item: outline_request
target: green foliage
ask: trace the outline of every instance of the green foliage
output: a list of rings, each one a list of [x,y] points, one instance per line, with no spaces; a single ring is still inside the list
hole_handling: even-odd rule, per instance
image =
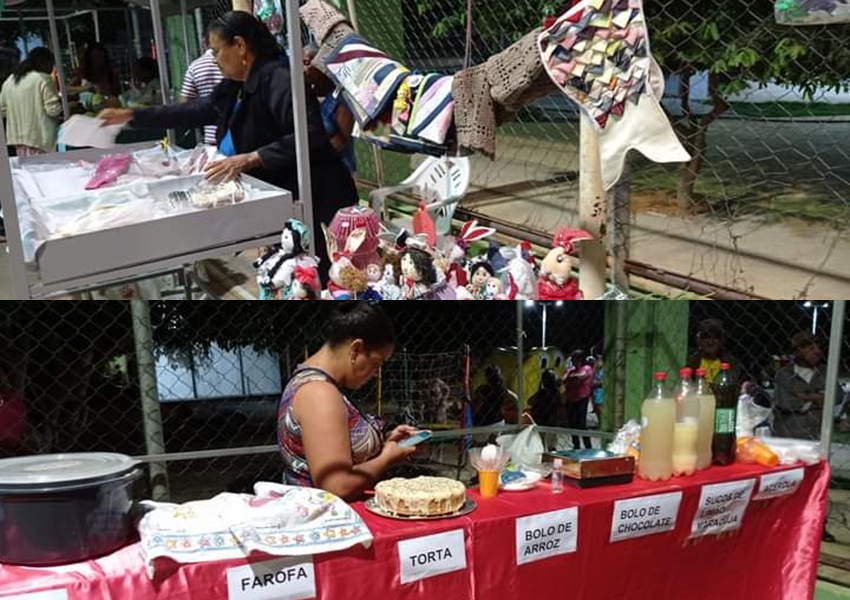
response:
[[[840,91],[850,88],[847,77],[850,70],[850,25],[788,27],[774,22],[774,0],[646,0],[645,5],[653,54],[667,73],[694,73],[707,71],[719,75],[721,94],[739,91],[752,81],[763,85],[769,82],[799,86],[811,96],[818,90]],[[567,3],[548,0],[520,0],[516,2],[475,2],[473,20],[476,42],[493,54],[540,25],[546,16],[557,14]],[[445,37],[465,24],[465,2],[461,0],[413,0],[423,27],[435,38]]]

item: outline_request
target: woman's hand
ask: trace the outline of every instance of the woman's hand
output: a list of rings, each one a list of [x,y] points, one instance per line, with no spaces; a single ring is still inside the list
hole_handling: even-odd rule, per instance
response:
[[[96,117],[104,121],[104,126],[109,125],[119,125],[127,123],[133,119],[133,111],[129,109],[121,109],[110,108],[101,111]]]
[[[386,437],[386,441],[391,442],[398,442],[411,436],[419,431],[417,428],[409,425],[399,425],[391,432]]]
[[[204,168],[204,172],[206,179],[218,182],[225,182],[237,179],[241,173],[261,166],[261,162],[257,153],[253,152],[246,154],[240,154],[210,163]]]
[[[390,466],[400,463],[410,458],[416,451],[416,446],[406,447],[400,447],[396,441],[387,441],[384,445],[381,454],[388,464]]]

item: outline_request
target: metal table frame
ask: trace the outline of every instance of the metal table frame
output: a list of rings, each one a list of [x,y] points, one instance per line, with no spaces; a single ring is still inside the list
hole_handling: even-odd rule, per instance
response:
[[[5,132],[0,130],[0,206],[3,210],[10,261],[11,280],[14,296],[19,299],[43,298],[62,292],[101,288],[125,281],[172,272],[193,261],[274,243],[278,236],[260,238],[214,248],[200,249],[196,252],[140,264],[128,265],[103,273],[64,281],[59,284],[44,285],[37,281],[33,282],[25,262]],[[301,58],[302,47],[299,0],[284,0],[286,14],[295,132],[298,183],[300,192],[298,201],[294,203],[294,217],[303,220],[313,235],[313,239],[319,240],[313,218],[306,116],[306,95]],[[164,35],[160,9],[160,0],[150,0],[155,45],[159,56],[166,56]],[[52,0],[45,0],[50,25],[51,45],[56,56],[60,55],[57,21]],[[159,62],[164,101],[168,101],[169,90],[167,68],[163,60]],[[60,91],[66,104],[64,75],[61,65],[61,61],[57,61]],[[186,18],[186,2],[181,2],[181,15]]]

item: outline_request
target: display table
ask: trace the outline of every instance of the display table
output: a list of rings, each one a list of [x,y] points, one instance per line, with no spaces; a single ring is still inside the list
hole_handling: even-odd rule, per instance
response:
[[[389,520],[369,513],[362,504],[356,506],[376,538],[370,549],[358,548],[304,559],[252,559],[254,572],[241,560],[181,566],[151,582],[135,545],[94,561],[54,568],[0,567],[0,597],[55,590],[56,594],[22,596],[28,600],[166,600],[256,600],[312,597],[301,591],[313,585],[319,599],[364,600],[405,598],[464,599],[517,598],[643,599],[804,600],[813,596],[829,478],[827,463],[812,466],[769,468],[741,465],[709,469],[691,477],[655,483],[636,480],[632,484],[580,490],[568,486],[562,494],[552,494],[548,482],[531,491],[502,493],[495,499],[481,500],[473,489],[469,495],[478,502],[478,508],[467,516],[426,522]],[[692,536],[695,524],[698,531],[711,531],[718,527],[738,528],[718,535]]]

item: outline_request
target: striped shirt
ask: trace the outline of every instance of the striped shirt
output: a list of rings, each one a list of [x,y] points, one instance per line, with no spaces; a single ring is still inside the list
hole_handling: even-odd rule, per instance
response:
[[[184,77],[182,89],[182,97],[185,102],[208,96],[222,80],[223,76],[210,49],[208,49],[204,54],[189,65]],[[206,126],[204,130],[204,142],[211,145],[216,145],[216,126]]]

